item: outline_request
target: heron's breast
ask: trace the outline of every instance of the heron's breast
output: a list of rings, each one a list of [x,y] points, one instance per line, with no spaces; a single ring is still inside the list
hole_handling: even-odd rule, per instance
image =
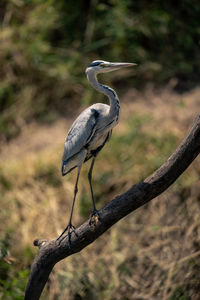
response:
[[[105,144],[106,141],[108,137],[109,132],[112,131],[113,127],[115,127],[118,122],[118,120],[115,115],[113,118],[108,117],[110,116],[108,115],[102,117],[100,122],[97,125],[97,127],[93,137],[91,139],[88,146],[88,150],[89,152],[93,150],[95,150]]]
[[[96,131],[96,132],[92,138],[88,146],[88,150],[89,152],[93,150],[95,150],[104,144],[110,130],[105,130],[103,131]]]

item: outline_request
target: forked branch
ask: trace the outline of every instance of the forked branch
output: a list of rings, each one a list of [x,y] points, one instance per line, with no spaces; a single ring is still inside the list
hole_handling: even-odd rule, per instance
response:
[[[34,245],[40,247],[32,265],[28,284],[26,289],[25,300],[38,300],[53,268],[56,263],[65,258],[81,250],[98,238],[102,234],[114,224],[122,218],[146,203],[162,193],[164,191],[181,175],[197,156],[200,152],[200,115],[199,115],[186,137],[176,150],[161,167],[150,176],[143,181],[135,185],[126,192],[115,198],[99,211],[100,220],[94,225],[90,225],[88,220],[78,228],[76,230],[76,234],[73,233],[71,237],[71,248],[68,244],[68,235],[59,243],[55,238],[49,241],[45,240],[35,240]]]

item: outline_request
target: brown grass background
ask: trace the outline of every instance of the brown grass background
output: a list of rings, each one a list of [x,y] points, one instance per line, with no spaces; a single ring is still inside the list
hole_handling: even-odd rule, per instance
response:
[[[55,267],[41,299],[57,300],[72,299],[131,299],[196,300],[200,299],[200,196],[200,161],[198,157],[185,173],[165,193],[122,220],[86,249],[62,261]],[[60,162],[66,133],[79,110],[66,119],[61,118],[52,124],[39,125],[35,123],[29,124],[17,138],[1,145],[1,235],[8,250],[3,259],[3,265],[9,265],[9,280],[15,293],[12,299],[22,299],[30,265],[37,250],[33,248],[32,241],[36,238],[53,238],[59,235],[67,223],[71,206],[76,171],[63,178],[60,174]],[[102,151],[97,160],[94,171],[94,185],[97,207],[101,207],[115,196],[148,175],[167,159],[186,134],[197,114],[200,102],[200,88],[181,94],[174,93],[169,85],[164,89],[155,89],[151,86],[140,92],[134,89],[129,89],[121,95],[122,108],[120,124],[115,128],[111,140]],[[87,179],[88,163],[83,166],[73,220],[76,227],[88,217],[91,209],[91,203]],[[10,299],[3,291],[1,299]],[[1,272],[2,280],[5,275]],[[1,270],[7,270],[5,266]]]

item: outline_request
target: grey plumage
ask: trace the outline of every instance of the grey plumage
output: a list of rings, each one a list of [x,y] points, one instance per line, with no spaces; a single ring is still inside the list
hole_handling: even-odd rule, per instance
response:
[[[97,103],[92,105],[83,111],[73,123],[69,131],[65,141],[61,172],[63,176],[67,174],[72,170],[77,167],[78,170],[77,175],[71,212],[69,223],[59,238],[68,230],[69,242],[71,233],[74,229],[74,227],[71,223],[75,199],[78,189],[78,181],[82,164],[91,158],[93,158],[88,176],[92,196],[93,208],[92,216],[97,215],[98,217],[98,211],[96,210],[92,186],[92,172],[96,156],[98,153],[109,139],[111,135],[113,127],[118,123],[120,111],[120,103],[116,92],[108,86],[103,85],[97,81],[96,76],[98,74],[113,71],[125,67],[133,66],[136,64],[128,63],[112,63],[100,60],[96,61],[93,61],[86,70],[86,74],[89,81],[96,90],[106,95],[109,98],[110,106],[102,103]]]
[[[62,175],[64,176],[77,166],[77,156],[79,152],[83,149],[87,149],[86,156],[84,160],[85,161],[92,157],[95,150],[96,150],[103,144],[111,130],[116,125],[115,118],[109,119],[109,106],[104,104],[99,103],[91,106],[82,112],[73,124],[67,136],[64,148],[62,163]]]

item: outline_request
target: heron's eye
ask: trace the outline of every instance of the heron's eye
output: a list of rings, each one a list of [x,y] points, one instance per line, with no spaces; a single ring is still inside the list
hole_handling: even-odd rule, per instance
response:
[[[101,66],[99,67],[106,68],[104,67],[109,67],[109,64],[103,63],[99,65]]]

